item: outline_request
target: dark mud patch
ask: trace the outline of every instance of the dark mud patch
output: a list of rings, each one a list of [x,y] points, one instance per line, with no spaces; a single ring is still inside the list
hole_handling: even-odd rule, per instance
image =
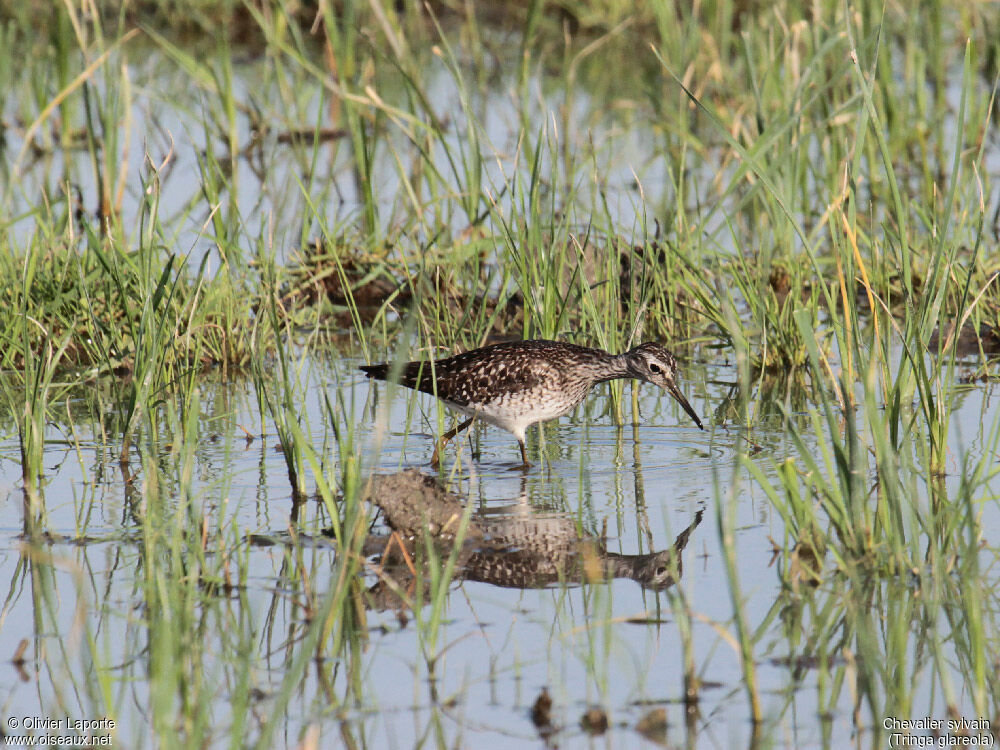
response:
[[[455,321],[459,328],[478,329],[471,324],[470,311],[476,311],[490,322],[489,335],[518,333],[523,323],[523,296],[519,293],[490,295],[469,291],[449,273],[438,268],[432,273],[421,273],[384,254],[369,253],[347,244],[328,247],[319,239],[301,253],[290,269],[290,279],[283,292],[281,304],[288,309],[328,304],[332,309],[332,316],[337,325],[349,329],[358,322],[371,323],[382,315],[395,315],[409,308],[416,299],[427,314]],[[469,319],[471,325],[462,325]]]
[[[1000,331],[996,328],[984,323],[977,326],[967,322],[961,328],[955,337],[956,322],[952,321],[938,327],[932,334],[928,342],[928,347],[931,352],[936,352],[941,346],[946,353],[953,346],[956,358],[963,359],[984,356],[988,358],[1000,356]]]

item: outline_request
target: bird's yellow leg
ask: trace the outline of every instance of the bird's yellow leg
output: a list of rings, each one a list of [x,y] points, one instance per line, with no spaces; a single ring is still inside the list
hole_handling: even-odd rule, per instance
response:
[[[527,458],[525,441],[519,439],[519,446],[522,458],[522,468],[526,469],[531,467],[532,465]]]
[[[390,536],[384,549],[380,561],[378,571],[380,575],[383,571],[393,544],[398,546],[404,561],[411,573],[415,576],[417,575],[413,561],[403,541],[398,532],[393,531]]]
[[[450,430],[440,437],[436,445],[432,455],[430,465],[435,468],[439,465],[441,452],[449,441],[457,435],[457,434],[471,425],[476,417],[471,417],[456,427]]]

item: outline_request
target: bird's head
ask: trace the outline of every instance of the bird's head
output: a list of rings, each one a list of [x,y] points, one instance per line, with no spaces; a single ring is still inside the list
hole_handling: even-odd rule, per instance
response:
[[[629,374],[633,377],[663,388],[677,401],[700,429],[704,429],[700,419],[679,388],[676,381],[678,369],[675,357],[661,345],[649,342],[640,345],[627,352],[624,356]]]

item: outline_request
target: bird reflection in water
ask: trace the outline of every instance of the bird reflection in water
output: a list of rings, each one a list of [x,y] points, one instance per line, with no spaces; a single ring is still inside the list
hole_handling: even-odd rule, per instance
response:
[[[703,515],[699,510],[690,525],[679,534],[670,548],[643,554],[621,554],[608,551],[604,540],[595,534],[582,533],[573,517],[563,514],[538,512],[525,501],[501,512],[472,514],[460,541],[453,581],[471,580],[508,588],[542,588],[558,584],[581,584],[628,578],[651,590],[663,590],[675,584],[682,574],[682,553]],[[385,535],[369,538],[365,553],[373,556],[379,554],[379,579],[369,590],[369,606],[375,609],[406,609],[417,597],[416,580],[428,581],[430,576],[417,574],[428,543],[433,545],[439,560],[453,552],[466,510],[461,498],[441,488],[436,479],[413,469],[391,475],[373,477],[366,495],[381,510],[386,525],[392,530],[393,542],[387,543]]]

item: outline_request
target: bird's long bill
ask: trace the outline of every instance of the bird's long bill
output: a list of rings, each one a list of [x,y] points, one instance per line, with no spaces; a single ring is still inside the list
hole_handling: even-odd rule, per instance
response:
[[[677,385],[671,382],[666,388],[669,393],[674,397],[688,415],[693,419],[695,423],[700,429],[704,429],[701,421],[693,408],[689,403]]]

